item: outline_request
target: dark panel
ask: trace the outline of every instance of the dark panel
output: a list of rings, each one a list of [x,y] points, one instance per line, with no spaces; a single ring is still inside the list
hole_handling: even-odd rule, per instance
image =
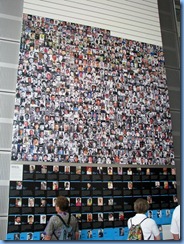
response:
[[[180,138],[181,140],[180,136],[173,135],[174,141],[174,151],[175,157],[180,157],[180,156],[181,150],[180,152],[181,143]]]
[[[180,118],[180,112],[176,111],[171,111],[171,113],[172,127],[173,131],[180,132],[180,125],[181,127]]]
[[[179,88],[180,88],[180,70],[170,69],[171,68],[166,68],[167,81],[168,89],[171,90],[172,90],[172,87]]]
[[[172,49],[174,50],[169,49],[166,47],[162,48],[164,49],[165,59],[165,65],[176,69],[178,68],[180,64],[179,63],[179,55],[178,57],[177,48],[176,50]],[[164,37],[164,33],[163,31],[163,35]]]
[[[173,30],[175,29],[174,26],[175,26],[172,20],[170,15],[168,14],[161,14],[160,17],[160,24],[162,25],[165,30],[175,31]]]
[[[162,1],[164,0],[158,0],[158,7],[160,12],[163,13],[171,13],[172,11],[172,3],[173,5],[172,0]]]
[[[169,91],[169,96],[171,111],[173,110],[177,110],[180,111],[180,91],[170,90]]]

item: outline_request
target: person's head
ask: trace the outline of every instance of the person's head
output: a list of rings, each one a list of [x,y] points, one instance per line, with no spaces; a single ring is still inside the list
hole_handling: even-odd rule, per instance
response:
[[[60,196],[56,198],[56,205],[55,203],[56,208],[60,208],[57,210],[66,211],[67,211],[69,206],[69,202],[67,198],[63,196]]]
[[[28,221],[29,223],[33,223],[33,216],[31,215],[29,216],[28,217]]]
[[[146,199],[140,198],[138,198],[134,203],[134,209],[136,213],[143,213],[145,214],[149,208],[149,205]]]
[[[21,217],[20,216],[16,216],[15,218],[15,222],[20,223],[21,223]]]
[[[33,234],[32,233],[28,233],[27,236],[27,240],[31,240],[33,236]]]

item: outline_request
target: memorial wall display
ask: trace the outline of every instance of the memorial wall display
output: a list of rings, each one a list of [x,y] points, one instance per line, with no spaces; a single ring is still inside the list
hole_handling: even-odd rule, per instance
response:
[[[173,209],[178,204],[171,118],[163,51],[162,47],[112,36],[109,30],[58,20],[24,14],[23,19],[19,57],[13,127],[11,162],[10,193],[7,240],[43,240],[44,229],[48,220],[55,212],[55,198],[59,195],[64,195],[69,199],[71,212],[75,215],[79,222],[81,240],[127,240],[127,219],[134,215],[133,202],[140,197],[147,198],[150,208],[147,214],[149,218],[154,218],[162,231],[162,226],[170,223]]]
[[[21,39],[14,115],[12,149],[12,160],[21,161],[65,162],[111,164],[170,165],[174,164],[173,140],[170,109],[163,52],[162,47],[111,36],[108,30],[61,21],[24,14]]]

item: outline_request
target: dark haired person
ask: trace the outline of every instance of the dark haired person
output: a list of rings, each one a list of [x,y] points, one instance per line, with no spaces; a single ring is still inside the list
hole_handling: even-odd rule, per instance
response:
[[[136,213],[136,215],[128,220],[128,226],[129,230],[132,224],[136,225],[140,223],[144,218],[145,220],[141,223],[141,227],[143,232],[144,240],[160,240],[160,233],[158,227],[156,223],[153,219],[149,218],[145,219],[147,217],[146,214],[149,208],[149,205],[146,199],[140,198],[138,198],[134,203],[134,210]]]
[[[63,224],[59,217],[55,215],[53,215],[49,220],[44,232],[45,232],[45,236],[44,240],[57,240],[57,238],[55,236],[56,235],[59,238],[60,231]],[[55,209],[57,213],[58,214],[62,217],[65,222],[67,223],[69,216],[68,210],[69,206],[69,202],[67,198],[63,196],[60,196],[56,198],[56,200]],[[74,240],[78,240],[79,236],[79,232],[77,219],[71,214],[70,225],[72,226],[75,233],[75,235]],[[53,234],[55,233],[55,235]]]

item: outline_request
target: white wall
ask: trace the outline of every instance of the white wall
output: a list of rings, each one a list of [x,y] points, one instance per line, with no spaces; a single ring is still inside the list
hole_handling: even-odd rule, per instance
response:
[[[18,56],[19,50],[20,39],[22,19],[23,5],[23,0],[18,0],[14,1],[10,0],[0,0],[0,199],[0,240],[4,240],[6,236],[7,228],[8,212],[9,190],[9,182],[10,164],[11,154],[10,156],[11,149],[13,114],[14,108],[15,90],[17,79]]]
[[[41,16],[51,18],[58,19],[62,21],[66,21],[101,28],[107,29],[111,31],[111,35],[124,38],[157,45],[162,46],[159,17],[158,13],[158,9],[157,0],[106,0],[63,0],[24,0],[24,5],[23,12],[28,14]]]

